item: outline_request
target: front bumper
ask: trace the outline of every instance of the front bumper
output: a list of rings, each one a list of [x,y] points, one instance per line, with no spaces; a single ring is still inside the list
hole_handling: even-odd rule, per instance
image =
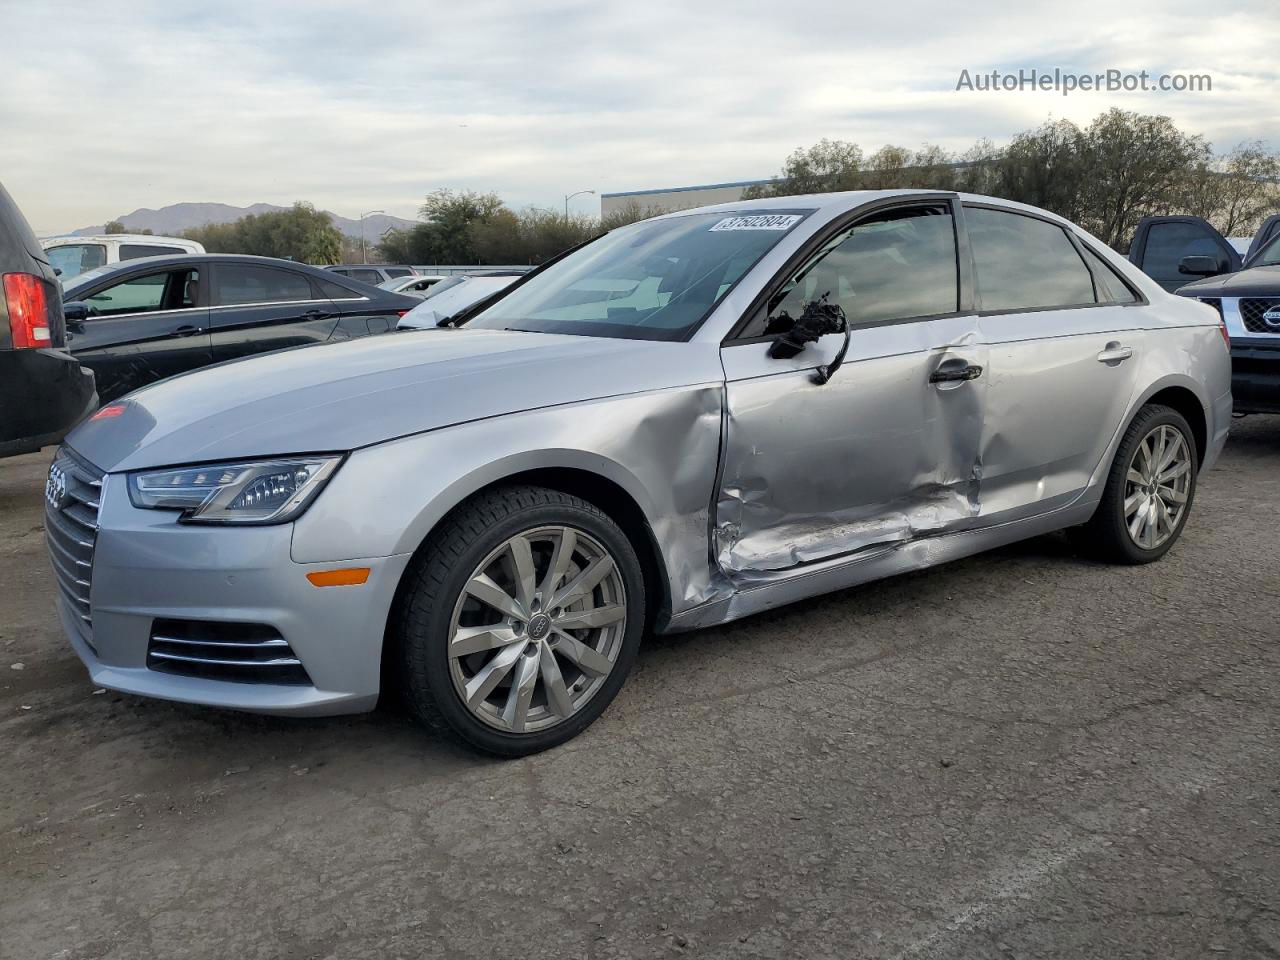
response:
[[[174,513],[133,508],[121,476],[107,476],[101,494],[90,597],[91,625],[85,625],[60,592],[57,603],[64,629],[96,685],[133,694],[269,714],[324,715],[359,712],[373,708],[379,695],[380,661],[387,618],[399,580],[411,555],[344,560],[336,563],[296,563],[289,557],[293,525],[236,527],[177,523]],[[270,624],[286,639],[312,681],[310,685],[240,682],[160,672],[146,665],[154,619]],[[309,571],[368,566],[371,574],[363,585],[317,588],[305,578]]]
[[[1232,388],[1235,410],[1242,413],[1280,413],[1280,338],[1250,338],[1233,338],[1231,347],[1232,365]]]

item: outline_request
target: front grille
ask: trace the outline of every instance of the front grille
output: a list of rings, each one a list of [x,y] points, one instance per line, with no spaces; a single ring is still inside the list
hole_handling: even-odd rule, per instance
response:
[[[1250,333],[1256,333],[1280,335],[1280,319],[1269,322],[1263,318],[1264,314],[1273,309],[1280,313],[1280,298],[1263,299],[1259,298],[1242,298],[1239,302],[1241,316],[1245,327]]]
[[[288,643],[274,627],[262,624],[170,619],[153,620],[146,661],[149,669],[186,676],[244,683],[291,684],[311,684],[310,678]]]
[[[94,553],[103,480],[103,473],[62,448],[58,452],[51,466],[46,488],[45,519],[46,541],[59,590],[83,623],[86,636],[91,637],[91,619],[90,598]]]

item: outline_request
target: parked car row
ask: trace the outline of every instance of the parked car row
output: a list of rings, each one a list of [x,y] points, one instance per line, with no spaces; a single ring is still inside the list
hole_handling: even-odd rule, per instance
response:
[[[147,258],[83,273],[64,289],[68,347],[75,356],[96,374],[100,397],[104,403],[152,382],[206,365],[287,347],[356,338],[393,329],[400,318],[419,303],[417,299],[385,291],[315,267],[270,258],[209,254]]]
[[[525,755],[575,737],[602,713],[625,681],[643,634],[713,626],[807,597],[1063,528],[1097,557],[1128,564],[1156,561],[1178,541],[1194,505],[1198,476],[1216,461],[1231,422],[1230,363],[1222,316],[1192,298],[1176,296],[1067,220],[1013,202],[928,191],[882,191],[764,199],[689,210],[618,228],[459,311],[420,304],[438,315],[430,328],[251,357],[154,383],[111,404],[71,433],[50,468],[46,522],[62,627],[96,684],[134,694],[269,713],[315,715],[369,710],[391,681],[416,715],[498,755]],[[143,263],[149,304],[216,331],[218,310],[278,305],[245,270],[268,267],[246,258],[184,258]],[[122,291],[118,273],[75,287],[74,311],[126,302],[135,318],[142,292]],[[339,297],[297,267],[293,299],[338,312]]]
[[[517,281],[524,274],[499,271],[493,271],[441,278],[440,282],[432,286],[423,296],[424,301],[401,318],[398,325],[402,329],[419,329],[439,326],[485,299],[496,295]]]
[[[1269,217],[1252,239],[1244,256],[1206,220],[1190,216],[1146,218],[1138,227],[1129,258],[1167,289],[1211,305],[1222,316],[1231,339],[1234,405],[1237,413],[1280,413],[1280,214]]]

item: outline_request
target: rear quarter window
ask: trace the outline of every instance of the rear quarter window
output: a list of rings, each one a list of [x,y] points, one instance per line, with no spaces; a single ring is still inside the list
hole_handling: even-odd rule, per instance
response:
[[[1086,245],[1082,244],[1084,255],[1094,277],[1098,303],[1136,303],[1139,298],[1113,267]]]

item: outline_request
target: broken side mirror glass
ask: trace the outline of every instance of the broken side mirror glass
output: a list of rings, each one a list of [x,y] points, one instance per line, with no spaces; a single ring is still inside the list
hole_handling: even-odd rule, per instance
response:
[[[830,364],[819,366],[815,372],[814,382],[820,384],[827,383],[842,364],[850,342],[851,331],[846,315],[839,305],[828,302],[829,293],[824,293],[821,297],[807,302],[800,316],[792,321],[789,329],[782,333],[770,346],[769,357],[776,359],[788,359],[797,355],[810,343],[818,341],[823,336],[834,333],[844,333],[844,341],[836,356]],[[791,319],[784,314],[777,319]]]

